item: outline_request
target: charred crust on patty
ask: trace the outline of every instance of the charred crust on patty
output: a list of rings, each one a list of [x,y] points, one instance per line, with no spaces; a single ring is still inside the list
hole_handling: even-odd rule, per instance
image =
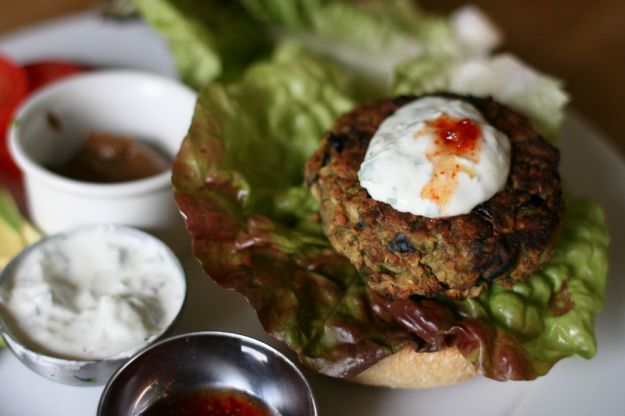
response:
[[[416,249],[407,236],[403,232],[399,232],[394,239],[390,240],[388,244],[389,249],[394,252],[398,252],[403,254],[408,253],[412,253],[416,252]]]
[[[357,174],[371,139],[380,124],[402,106],[419,98],[415,96],[403,96],[357,107],[341,117],[324,137],[321,146],[306,164],[306,183],[321,204],[321,216],[326,234],[335,249],[347,257],[365,275],[370,289],[388,298],[406,298],[412,295],[433,297],[441,294],[458,299],[477,296],[490,283],[510,286],[542,267],[550,257],[559,234],[564,207],[558,170],[559,151],[534,130],[525,117],[492,99],[448,94],[433,94],[467,101],[480,111],[488,123],[507,135],[511,144],[510,172],[504,189],[476,207],[468,214],[444,218],[429,218],[396,211],[388,204],[374,200],[360,185]]]

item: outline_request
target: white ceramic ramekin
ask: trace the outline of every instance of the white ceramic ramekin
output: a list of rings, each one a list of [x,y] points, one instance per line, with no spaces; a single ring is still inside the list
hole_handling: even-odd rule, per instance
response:
[[[151,141],[173,159],[190,124],[196,97],[194,92],[177,81],[142,72],[119,70],[108,70],[79,75],[56,83],[31,96],[20,108],[10,130],[10,151],[24,175],[28,208],[31,220],[45,233],[56,233],[81,225],[96,223],[115,223],[134,226],[155,234],[177,250],[188,240],[182,220],[174,202],[171,186],[171,170],[145,179],[113,184],[100,184],[77,181],[52,173],[47,167],[61,163],[71,157],[89,131],[131,136],[142,140]]]

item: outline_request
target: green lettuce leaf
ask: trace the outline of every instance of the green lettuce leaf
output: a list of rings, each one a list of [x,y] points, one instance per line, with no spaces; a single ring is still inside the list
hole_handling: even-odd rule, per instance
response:
[[[197,89],[216,79],[235,81],[248,65],[267,55],[268,51],[284,41],[298,41],[311,52],[339,64],[348,69],[355,81],[357,98],[361,100],[377,98],[388,95],[391,77],[396,66],[413,57],[434,55],[450,61],[489,54],[500,42],[499,32],[477,8],[467,6],[448,17],[423,12],[412,0],[377,1],[373,0],[247,0],[227,2],[214,0],[132,0],[138,11],[168,42],[182,80]]]
[[[563,117],[564,107],[569,99],[562,87],[561,82],[556,79],[538,72],[510,54],[501,54],[490,57],[477,57],[463,60],[451,59],[447,56],[433,55],[420,56],[398,66],[394,75],[393,90],[395,94],[421,94],[429,92],[443,91],[480,96],[490,96],[522,113],[531,120],[535,128],[551,141],[556,140]]]
[[[176,66],[181,79],[197,90],[216,78],[236,79],[250,63],[267,54],[270,49],[270,43],[266,31],[247,16],[237,1],[189,0],[131,0],[137,10],[150,25],[165,38],[175,59]]]
[[[331,249],[319,226],[314,230],[291,226],[293,218],[301,223],[310,214],[316,215],[317,205],[301,186],[304,162],[320,143],[320,138],[336,117],[352,105],[339,72],[292,45],[287,45],[277,53],[272,61],[260,63],[250,68],[239,83],[228,86],[210,84],[201,93],[190,130],[183,143],[173,168],[173,181],[177,203],[184,215],[193,240],[194,253],[210,276],[221,285],[241,292],[256,309],[260,320],[267,332],[287,343],[307,365],[323,373],[339,376],[360,371],[368,364],[396,351],[408,342],[409,337],[401,328],[389,329],[388,324],[371,310],[362,280],[348,261]]]
[[[607,265],[607,251],[609,240],[602,210],[595,202],[585,199],[568,200],[564,221],[564,227],[553,256],[545,267],[511,288],[492,286],[477,299],[467,301],[455,306],[465,312],[466,316],[490,321],[514,335],[530,358],[534,373],[541,375],[546,373],[558,360],[575,354],[588,359],[595,355],[594,316],[603,308]]]
[[[410,0],[369,1],[323,0],[295,0],[291,1],[273,0],[242,0],[251,15],[273,28],[278,38],[296,39],[313,51],[343,64],[358,73],[370,83],[377,82],[379,88],[386,88],[394,67],[409,58],[427,53],[431,54],[461,57],[487,53],[498,44],[498,37],[488,32],[495,30],[485,23],[486,19],[475,9],[468,13],[460,13],[453,22],[444,17],[423,12]],[[466,27],[481,27],[481,32],[488,35],[469,36],[477,33]],[[491,39],[479,41],[479,37]]]
[[[234,175],[239,191],[239,198],[245,201],[249,209],[269,215],[276,209],[277,199],[284,199],[284,194],[292,187],[300,187],[303,181],[303,164],[319,145],[321,136],[338,115],[350,109],[353,104],[349,96],[349,82],[334,66],[320,61],[294,44],[283,44],[275,53],[271,61],[258,63],[250,68],[239,81],[226,87],[215,83],[208,85],[200,95],[194,119],[202,125],[213,119],[218,120],[224,132],[219,145],[228,157],[224,162],[228,168],[224,174]],[[205,161],[201,154],[196,154],[197,168],[214,169]]]
[[[270,60],[250,67],[239,82],[230,85],[210,84],[201,92],[191,127],[174,164],[173,179],[176,200],[192,236],[194,253],[207,273],[222,286],[242,293],[256,310],[264,329],[297,352],[302,362],[317,372],[337,377],[351,377],[408,344],[419,351],[433,351],[451,345],[457,346],[482,374],[495,379],[531,379],[543,374],[558,360],[573,353],[588,358],[594,354],[593,318],[602,305],[606,266],[607,234],[600,209],[590,201],[570,200],[561,239],[547,268],[510,289],[494,286],[477,299],[461,302],[431,299],[417,299],[390,302],[368,293],[363,279],[345,258],[334,251],[320,229],[318,218],[318,206],[301,184],[304,164],[335,117],[352,106],[351,84],[338,69],[308,53],[298,45],[286,44]]]

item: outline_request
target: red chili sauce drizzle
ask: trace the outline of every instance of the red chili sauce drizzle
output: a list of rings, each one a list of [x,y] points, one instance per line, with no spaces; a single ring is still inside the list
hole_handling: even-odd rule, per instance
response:
[[[449,147],[458,154],[470,152],[475,149],[481,136],[481,128],[472,120],[468,118],[459,119],[450,117],[445,114],[427,124],[433,129],[443,145]]]
[[[239,391],[227,389],[210,389],[169,396],[158,401],[147,409],[141,416],[232,416],[272,416],[274,415],[265,404],[257,399]]]
[[[434,146],[426,155],[433,166],[432,177],[422,190],[421,198],[429,199],[443,208],[449,203],[455,192],[458,185],[458,175],[461,171],[472,177],[477,174],[474,170],[457,162],[454,156],[460,156],[475,163],[479,163],[479,153],[482,134],[480,126],[469,118],[457,119],[444,114],[434,120],[427,122],[427,128],[433,130],[435,137]]]

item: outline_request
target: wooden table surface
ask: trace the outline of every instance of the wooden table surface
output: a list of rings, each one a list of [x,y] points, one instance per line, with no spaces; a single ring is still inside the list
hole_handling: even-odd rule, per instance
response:
[[[572,106],[578,110],[612,141],[621,154],[625,155],[625,73],[625,0],[595,0],[590,3],[586,0],[474,0],[473,3],[481,7],[503,31],[506,40],[505,47],[539,69],[563,79],[572,97]],[[0,0],[0,36],[12,30],[58,16],[78,11],[98,4],[97,0],[24,0],[20,1]],[[468,2],[459,0],[421,0],[420,4],[429,9],[445,12]]]

